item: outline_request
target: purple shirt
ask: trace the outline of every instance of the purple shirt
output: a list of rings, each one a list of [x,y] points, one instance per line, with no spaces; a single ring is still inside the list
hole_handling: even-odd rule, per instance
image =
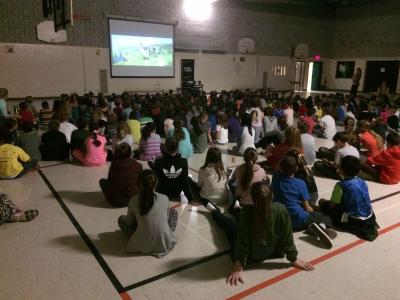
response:
[[[229,142],[231,142],[235,143],[240,139],[241,135],[241,128],[240,123],[238,119],[233,117],[230,117],[228,120],[228,136]]]

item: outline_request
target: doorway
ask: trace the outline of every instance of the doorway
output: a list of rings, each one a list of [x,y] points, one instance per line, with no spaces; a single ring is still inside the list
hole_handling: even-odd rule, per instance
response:
[[[321,62],[313,62],[312,72],[311,81],[311,90],[316,91],[322,90],[321,89],[321,85],[322,73],[323,63]]]
[[[390,89],[390,93],[395,93],[397,89],[398,80],[399,76],[400,62],[398,61],[367,61],[365,78],[364,87],[364,92],[375,92],[384,80]]]

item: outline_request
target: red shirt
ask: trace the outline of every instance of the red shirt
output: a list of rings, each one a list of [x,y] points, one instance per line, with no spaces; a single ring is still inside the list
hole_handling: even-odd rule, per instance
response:
[[[18,118],[18,124],[21,125],[28,122],[33,123],[34,123],[34,119],[33,115],[30,111],[26,110],[20,110],[19,112],[19,116],[22,118]]]
[[[305,104],[301,104],[299,108],[299,115],[302,116],[306,116],[307,110],[307,106]]]
[[[377,155],[371,158],[368,158],[368,164],[377,166],[380,171],[380,182],[387,184],[397,184],[400,180],[400,146],[395,146],[382,151]]]
[[[300,118],[308,125],[308,133],[311,134],[312,134],[313,129],[316,124],[316,123],[312,117],[308,116],[305,116]]]
[[[380,152],[379,148],[378,147],[378,143],[376,139],[370,132],[367,131],[361,134],[360,135],[360,141],[364,147],[368,150],[367,156],[369,157],[367,158],[373,157],[379,154]]]

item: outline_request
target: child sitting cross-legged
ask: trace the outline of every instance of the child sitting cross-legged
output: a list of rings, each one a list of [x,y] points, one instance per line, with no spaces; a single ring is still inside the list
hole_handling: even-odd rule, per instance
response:
[[[49,129],[47,132],[42,135],[41,140],[40,150],[42,158],[42,160],[47,161],[62,161],[68,159],[70,146],[67,141],[65,134],[59,131],[60,124],[58,120],[50,120],[48,125]]]
[[[37,161],[31,159],[31,158],[24,150],[17,146],[12,145],[12,133],[5,129],[2,129],[0,133],[0,179],[12,179],[17,178],[32,170],[36,170],[35,169],[37,165]]]
[[[362,239],[370,241],[374,240],[378,235],[377,230],[379,227],[376,221],[368,191],[368,187],[363,179],[356,177],[360,170],[360,160],[352,156],[347,156],[342,159],[342,163],[340,167],[340,171],[344,179],[336,184],[332,193],[330,201],[323,199],[319,199],[319,205],[322,212],[331,217],[333,221],[334,226],[351,233]]]
[[[359,159],[360,155],[357,149],[353,146],[348,143],[348,135],[344,132],[337,132],[333,138],[335,145],[336,150],[335,155],[334,161],[330,161],[326,158],[323,158],[322,161],[316,161],[313,166],[313,170],[318,174],[327,177],[335,179],[339,179],[339,169],[341,162],[342,157],[349,156],[353,156]]]
[[[82,150],[78,149],[73,150],[72,153],[73,157],[84,165],[89,167],[96,166],[100,166],[106,164],[107,152],[105,148],[106,142],[106,138],[98,134],[99,126],[98,124],[93,124],[93,133],[86,139],[85,143],[85,147],[86,151],[84,153]]]
[[[332,227],[331,219],[327,216],[315,211],[309,203],[311,199],[305,183],[303,180],[293,177],[298,170],[298,164],[296,160],[293,156],[285,156],[280,163],[280,170],[273,175],[271,187],[272,185],[273,198],[274,202],[279,202],[285,205],[289,212],[294,230],[303,230],[307,229],[307,232],[318,237],[327,247],[332,248],[332,239],[336,237],[336,232],[329,227]]]
[[[178,214],[174,208],[169,208],[169,200],[166,195],[155,192],[158,182],[156,174],[151,170],[145,170],[140,173],[138,178],[139,194],[133,197],[129,202],[127,215],[120,216],[118,220],[118,224],[122,231],[129,239],[126,249],[127,252],[135,253],[139,253],[161,257],[167,254],[173,249],[177,242],[174,232],[177,224]]]
[[[400,180],[400,135],[395,132],[390,132],[387,136],[387,148],[375,156],[368,158],[367,162],[362,164],[361,170],[365,173],[371,176],[376,180],[382,183],[387,184],[397,184]]]
[[[130,145],[123,143],[117,146],[115,150],[115,155],[111,164],[108,175],[108,179],[103,178],[99,180],[99,184],[107,200],[112,206],[119,207],[123,207],[128,205],[130,199],[135,195],[139,193],[137,181],[138,175],[143,169],[142,165],[132,158],[132,151]]]

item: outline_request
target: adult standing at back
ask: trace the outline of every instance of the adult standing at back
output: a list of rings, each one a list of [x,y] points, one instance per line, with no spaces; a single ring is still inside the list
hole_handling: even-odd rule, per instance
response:
[[[357,68],[355,73],[352,78],[352,82],[353,82],[350,93],[351,96],[357,96],[358,86],[359,88],[359,83],[361,79],[362,75],[362,71],[361,68]]]

